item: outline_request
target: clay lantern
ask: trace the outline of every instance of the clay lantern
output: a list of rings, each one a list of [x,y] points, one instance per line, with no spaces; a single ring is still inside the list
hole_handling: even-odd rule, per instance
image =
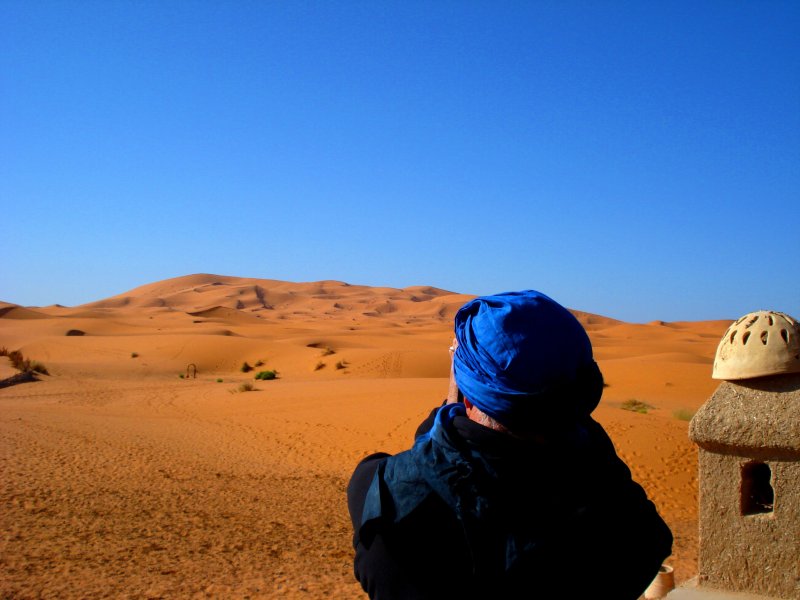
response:
[[[731,325],[720,342],[711,377],[724,380],[691,421],[689,436],[699,447],[699,586],[723,590],[762,594],[777,598],[800,599],[800,325],[786,314],[769,311],[760,311],[746,315]]]

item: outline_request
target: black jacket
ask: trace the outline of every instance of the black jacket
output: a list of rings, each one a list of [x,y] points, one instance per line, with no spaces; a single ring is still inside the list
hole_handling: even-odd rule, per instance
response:
[[[628,467],[619,459],[602,427],[588,417],[574,429],[545,442],[512,437],[458,416],[452,422],[452,440],[463,450],[466,462],[477,456],[493,475],[468,486],[467,495],[490,497],[493,510],[484,512],[478,521],[466,522],[458,500],[431,492],[402,518],[391,518],[392,512],[363,523],[365,497],[380,487],[383,504],[392,504],[391,489],[378,486],[389,462],[409,458],[408,452],[393,458],[386,454],[370,455],[357,466],[348,487],[348,503],[354,528],[355,575],[373,600],[472,598],[607,598],[613,600],[637,599],[655,575],[662,562],[671,552],[672,535],[639,485],[632,481]],[[428,433],[439,409],[435,409],[417,431],[417,442]],[[513,559],[508,559],[508,534],[521,540]],[[405,481],[398,489],[412,490],[427,485],[421,480],[417,483]]]

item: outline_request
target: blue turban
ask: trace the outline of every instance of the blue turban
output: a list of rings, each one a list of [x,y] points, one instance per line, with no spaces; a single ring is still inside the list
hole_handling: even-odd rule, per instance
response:
[[[602,375],[593,359],[591,343],[583,327],[567,309],[545,295],[532,290],[476,298],[464,305],[455,315],[455,335],[458,342],[453,365],[457,386],[467,399],[481,410],[512,430],[543,429],[590,414],[598,404],[602,391]]]

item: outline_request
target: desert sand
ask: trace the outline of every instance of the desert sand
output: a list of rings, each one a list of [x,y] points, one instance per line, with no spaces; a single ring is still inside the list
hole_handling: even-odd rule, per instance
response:
[[[2,527],[0,594],[3,598],[365,598],[352,575],[351,529],[345,503],[346,482],[358,459],[374,451],[398,452],[410,446],[416,425],[446,396],[453,313],[470,297],[429,287],[373,288],[332,281],[297,283],[208,275],[191,275],[147,285],[111,298],[76,307],[25,307],[0,302],[0,345],[45,364],[49,372],[38,381],[0,389],[0,520]],[[715,348],[729,321],[631,324],[575,310],[588,331],[608,386],[595,415],[676,535],[671,563],[680,582],[696,574],[697,520],[696,450],[687,438],[688,418],[717,388],[710,375]],[[623,402],[634,398],[652,407],[645,414],[622,409]],[[252,375],[262,370],[278,370],[275,381],[255,381]],[[15,373],[6,358],[0,358],[0,380]],[[240,383],[255,383],[255,391],[237,392]],[[247,374],[240,371],[244,362],[257,367]]]

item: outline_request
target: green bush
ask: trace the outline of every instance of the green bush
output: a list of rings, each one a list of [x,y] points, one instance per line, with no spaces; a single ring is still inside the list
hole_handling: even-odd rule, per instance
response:
[[[694,417],[695,411],[690,410],[681,408],[673,411],[673,415],[676,419],[684,421],[689,421]]]
[[[649,410],[654,408],[653,406],[643,402],[637,399],[629,399],[622,403],[621,407],[622,409],[643,414],[647,414]]]
[[[273,370],[265,370],[258,372],[255,376],[255,380],[274,380],[277,376],[277,372]]]

